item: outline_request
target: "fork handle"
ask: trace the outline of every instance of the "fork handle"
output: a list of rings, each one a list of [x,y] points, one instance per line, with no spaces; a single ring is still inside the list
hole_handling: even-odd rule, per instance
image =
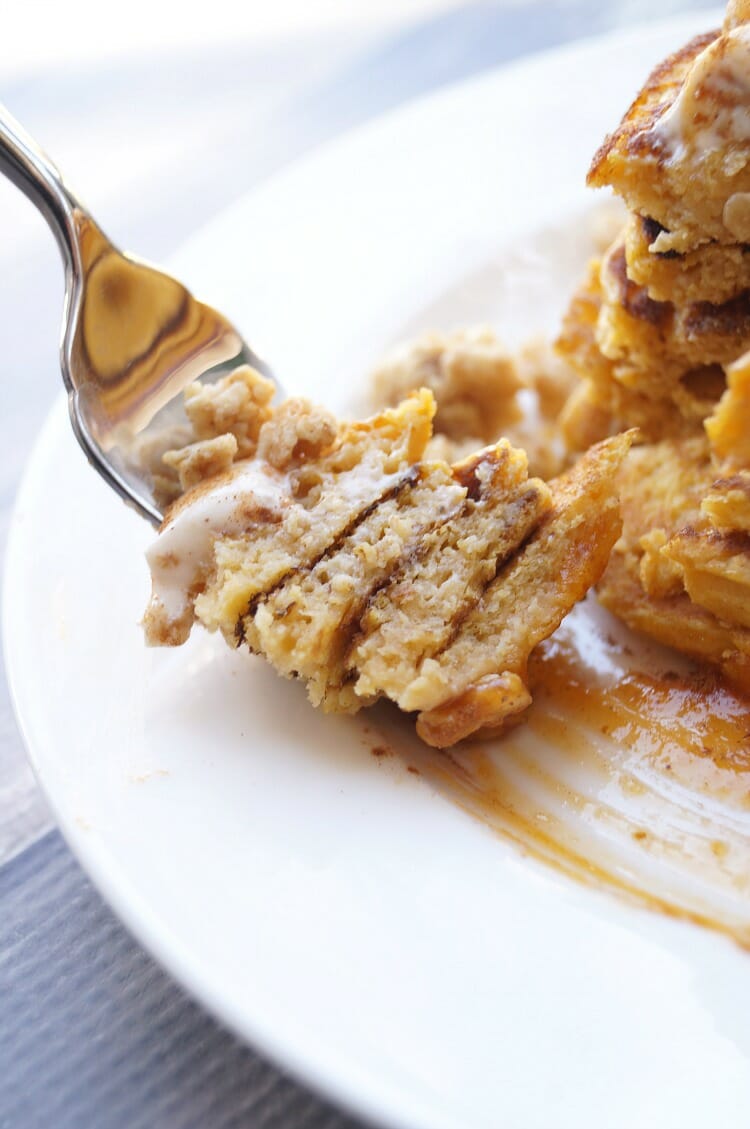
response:
[[[57,167],[5,108],[0,103],[0,171],[25,194],[44,216],[56,239],[67,271],[75,269],[78,242],[76,214],[86,212],[65,184]]]

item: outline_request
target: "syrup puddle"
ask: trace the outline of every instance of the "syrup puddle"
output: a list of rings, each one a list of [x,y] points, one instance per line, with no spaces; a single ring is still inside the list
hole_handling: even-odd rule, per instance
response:
[[[404,730],[395,718],[386,721],[392,746],[441,793],[530,854],[574,878],[651,908],[727,933],[745,947],[750,946],[750,707],[716,676],[670,652],[637,638],[588,598],[533,657],[530,676],[535,700],[522,725],[497,741],[466,743],[443,753],[415,742],[404,748]]]

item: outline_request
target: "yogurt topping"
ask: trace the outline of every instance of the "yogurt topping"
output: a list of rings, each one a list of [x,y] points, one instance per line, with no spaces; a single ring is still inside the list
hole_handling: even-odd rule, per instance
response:
[[[148,549],[146,555],[151,570],[154,599],[159,602],[170,620],[177,620],[186,610],[190,592],[204,571],[210,567],[213,542],[216,536],[238,534],[247,526],[253,508],[280,509],[290,499],[288,479],[256,461],[238,464],[232,477],[201,493],[179,508]]]
[[[731,142],[750,143],[750,26],[743,25],[719,37],[697,56],[678,96],[653,129],[653,134],[663,145],[672,160],[682,156],[686,148],[696,148],[705,152],[720,149]]]

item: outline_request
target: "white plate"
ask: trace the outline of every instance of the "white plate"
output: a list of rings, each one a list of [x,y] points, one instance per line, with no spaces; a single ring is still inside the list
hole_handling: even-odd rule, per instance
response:
[[[37,444],[22,488],[9,550],[5,599],[7,655],[16,705],[32,760],[70,845],[124,921],[161,962],[215,1013],[302,1078],[369,1117],[394,1126],[465,1129],[497,1125],[582,1128],[746,1126],[750,1117],[750,962],[732,943],[705,931],[641,911],[575,884],[521,855],[392,760],[370,757],[363,721],[326,718],[308,708],[301,687],[279,681],[260,663],[199,632],[180,651],[146,651],[137,625],[149,591],[143,556],[150,531],[109,494],[83,462],[59,402]],[[323,149],[237,205],[189,244],[174,267],[236,320],[293,388],[340,407],[384,345],[431,314],[460,322],[489,316],[493,261],[502,245],[583,205],[586,162],[653,62],[713,20],[710,16],[629,33],[531,60],[429,98]]]

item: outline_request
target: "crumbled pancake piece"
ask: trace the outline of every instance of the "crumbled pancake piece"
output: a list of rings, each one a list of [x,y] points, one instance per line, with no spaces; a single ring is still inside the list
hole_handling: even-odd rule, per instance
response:
[[[601,279],[601,260],[591,259],[585,279],[574,293],[563,319],[560,333],[554,346],[567,365],[579,374],[580,382],[571,391],[561,413],[560,424],[562,433],[571,450],[582,451],[616,430],[616,406],[614,400],[618,389],[612,374],[612,363],[601,353],[596,340],[596,329],[602,302]]]
[[[276,389],[274,383],[249,366],[241,366],[214,383],[195,382],[187,387],[184,394],[185,411],[192,426],[195,440],[209,440],[229,432],[237,441],[237,459],[244,459],[254,455],[262,426],[272,415],[271,405]]]
[[[689,252],[655,252],[650,249],[662,230],[656,222],[636,214],[630,214],[625,227],[624,238],[628,277],[639,286],[645,287],[649,297],[659,302],[670,302],[678,306],[699,302],[705,302],[717,305],[731,300],[750,288],[750,243],[732,244],[709,242]]]
[[[684,591],[684,583],[680,566],[665,553],[665,548],[677,529],[700,521],[701,504],[715,476],[706,440],[704,436],[674,441],[667,440],[633,449],[624,462],[618,477],[623,525],[622,535],[615,548],[615,553],[625,557],[632,575],[637,575],[647,597],[660,597]]]
[[[465,738],[474,736],[485,737],[499,736],[521,720],[521,716],[532,703],[532,696],[523,677],[510,671],[504,671],[499,674],[485,674],[455,698],[420,714],[417,721],[417,732],[426,744],[439,748],[445,748]]]
[[[194,382],[185,389],[183,397],[187,421],[176,423],[141,441],[138,451],[139,464],[150,472],[154,499],[163,512],[183,493],[203,480],[227,470],[234,461],[251,457],[255,452],[260,430],[272,413],[271,402],[276,391],[274,383],[249,366],[241,366],[214,382]]]
[[[184,395],[186,413],[192,426],[192,441],[166,451],[161,457],[162,467],[178,471],[183,492],[200,481],[226,469],[235,461],[257,456],[277,469],[284,470],[290,463],[302,464],[307,460],[313,460],[337,438],[337,423],[332,414],[302,398],[289,399],[274,409],[271,404],[276,385],[249,366],[242,366],[214,383],[188,385]]]
[[[742,475],[718,479],[706,438],[664,442],[632,449],[618,476],[624,530],[597,591],[601,602],[632,627],[691,656],[714,663],[746,689],[750,688],[750,487]]]
[[[658,222],[663,230],[652,244],[652,251],[690,251],[711,240],[731,244],[750,240],[750,31],[736,10],[722,31],[699,36],[656,67],[617,129],[605,141],[593,160],[587,183],[593,186],[610,185],[626,202],[630,210]]]
[[[621,527],[615,477],[633,436],[622,435],[593,447],[572,469],[551,484],[552,507],[523,547],[501,569],[459,627],[456,637],[437,656],[424,660],[419,675],[400,697],[402,708],[420,711],[416,730],[428,743],[440,746],[452,744],[477,729],[500,731],[509,716],[515,716],[521,707],[528,657],[535,646],[555,630],[564,617],[601,576]],[[515,677],[499,687],[494,679],[507,674]]]
[[[437,400],[436,433],[428,449],[427,456],[456,463],[489,442],[504,437],[527,452],[531,473],[547,478],[561,472],[569,458],[559,432],[558,415],[577,376],[545,340],[532,341],[515,357],[511,357],[490,329],[483,327],[447,335],[427,334],[400,348],[373,374],[373,395],[376,405],[392,404],[408,390],[425,385],[431,389]]]
[[[569,449],[560,433],[559,422],[555,423],[530,416],[513,427],[509,441],[526,452],[530,473],[544,479],[550,478],[561,472],[570,462]],[[460,462],[474,454],[483,444],[478,437],[454,441],[443,435],[434,435],[425,452],[425,458],[455,463]]]
[[[230,469],[238,450],[237,440],[232,433],[227,433],[212,439],[207,439],[188,445],[176,450],[170,450],[163,455],[163,463],[177,472],[181,489],[183,493],[207,478],[224,473]]]
[[[721,530],[734,530],[750,534],[750,471],[740,471],[730,476],[717,479],[701,503],[701,510],[712,525]]]
[[[456,477],[469,491],[453,520],[438,526],[422,537],[418,552],[411,555],[367,605],[349,655],[350,667],[358,672],[354,690],[362,699],[382,693],[399,703],[401,691],[416,678],[421,663],[444,647],[497,571],[498,566],[518,549],[550,506],[550,491],[540,479],[527,480],[527,466],[524,454],[504,442],[480,452],[453,469]]]
[[[303,464],[320,456],[323,451],[330,448],[337,436],[337,424],[333,415],[303,399],[297,398],[284,401],[260,429],[257,444],[257,456],[278,469],[285,469],[291,464]]]
[[[610,435],[618,431],[609,397],[601,392],[592,382],[584,378],[569,396],[560,418],[560,431],[570,452],[581,452]]]
[[[438,407],[434,425],[436,432],[454,440],[477,437],[483,444],[497,439],[507,426],[519,418],[521,413],[516,394],[522,385],[514,360],[489,327],[477,327],[449,334],[427,333],[393,351],[373,373],[373,392],[377,406],[394,405],[415,388],[426,387],[433,391]]]
[[[664,547],[663,553],[680,568],[685,589],[692,602],[705,608],[725,623],[750,628],[750,534],[743,532],[721,531],[708,524],[701,528],[686,526],[679,530]]]
[[[727,388],[712,414],[705,422],[705,429],[715,455],[731,467],[750,467],[750,352],[726,368]]]
[[[632,448],[618,473],[623,531],[615,552],[633,557],[633,566],[636,572],[642,551],[641,543],[644,536],[659,531],[668,539],[682,523],[694,523],[699,520],[701,503],[716,477],[705,435],[687,439],[663,441]]]
[[[516,358],[516,364],[523,387],[536,392],[539,417],[546,423],[557,419],[569,396],[578,383],[576,371],[564,359],[547,337],[537,336],[524,344]]]
[[[605,574],[597,589],[598,600],[633,629],[693,658],[719,667],[732,682],[745,692],[750,692],[750,629],[725,623],[706,609],[694,603],[685,591],[670,596],[645,598],[638,576],[631,572],[623,556],[614,552]]]
[[[159,430],[149,431],[135,439],[133,455],[138,465],[149,475],[155,500],[163,513],[183,492],[177,471],[163,462],[165,455],[181,449],[194,441],[194,434],[190,425],[182,421]]]
[[[637,547],[641,555],[638,567],[639,579],[646,594],[650,597],[662,597],[676,594],[684,590],[683,573],[679,564],[665,555],[663,551],[670,541],[664,528],[655,528],[639,537]]]
[[[569,450],[560,432],[559,419],[544,418],[535,411],[531,411],[508,429],[508,440],[525,452],[531,474],[547,480],[560,473],[570,462]],[[433,435],[425,451],[425,458],[445,461],[451,463],[458,463],[470,457],[485,445],[479,437],[469,437],[459,440],[453,440],[444,435]]]

